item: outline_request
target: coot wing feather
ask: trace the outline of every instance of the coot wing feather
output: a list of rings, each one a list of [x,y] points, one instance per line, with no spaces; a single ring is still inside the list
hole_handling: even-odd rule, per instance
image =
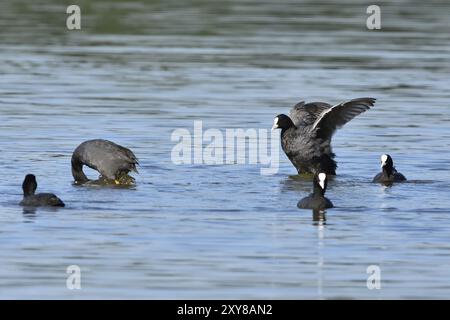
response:
[[[367,97],[365,98],[360,98],[354,99],[340,103],[322,112],[320,116],[316,119],[312,126],[312,130],[317,130],[318,136],[327,139],[331,138],[335,131],[351,120],[358,115],[370,109],[374,104],[376,99]]]
[[[289,115],[295,126],[303,126],[312,125],[322,113],[332,107],[330,104],[322,102],[316,102],[306,103],[303,101],[293,107],[290,112]]]

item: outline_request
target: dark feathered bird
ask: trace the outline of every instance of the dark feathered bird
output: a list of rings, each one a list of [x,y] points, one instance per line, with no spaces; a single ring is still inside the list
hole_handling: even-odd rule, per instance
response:
[[[381,183],[385,183],[389,184],[389,183],[406,181],[407,180],[405,176],[397,171],[394,166],[392,157],[387,154],[385,154],[381,156],[381,164],[382,172],[378,173],[373,179],[373,182]]]
[[[20,203],[20,205],[25,206],[32,207],[47,206],[64,207],[65,205],[62,200],[58,198],[55,194],[49,193],[43,193],[35,194],[37,187],[37,183],[36,178],[33,174],[28,174],[25,178],[22,185],[24,199]]]
[[[281,141],[282,147],[288,158],[296,168],[299,174],[304,173],[314,173],[323,172],[329,175],[335,175],[337,165],[334,159],[335,155],[332,151],[331,144],[332,137],[336,130],[351,120],[356,116],[368,110],[375,104],[375,98],[358,98],[332,106],[329,104],[321,102],[306,103],[302,102],[298,103],[290,112],[289,116],[282,114],[275,117],[272,129],[281,128]]]
[[[138,159],[131,150],[106,140],[97,139],[84,142],[76,148],[72,156],[72,175],[77,183],[87,183],[89,180],[82,170],[84,165],[99,172],[101,175],[101,179],[105,179],[113,181],[117,184],[121,184],[121,179],[125,176],[135,181],[127,174],[132,171],[137,172],[137,165],[139,165]]]
[[[320,173],[315,176],[313,182],[313,193],[299,201],[297,205],[298,208],[305,209],[322,210],[333,207],[332,203],[329,199],[324,196],[326,191],[327,185],[327,175],[324,173]]]

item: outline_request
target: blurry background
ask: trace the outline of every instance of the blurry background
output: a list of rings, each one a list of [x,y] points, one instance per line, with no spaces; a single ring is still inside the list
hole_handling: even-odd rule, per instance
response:
[[[445,0],[377,2],[381,9],[381,30],[371,31],[366,29],[366,9],[370,2],[225,0],[217,1],[48,1],[3,0],[0,4],[0,266],[0,298],[385,298],[448,298],[450,289],[449,177],[450,135],[449,82],[450,60],[450,3]],[[335,102],[370,95],[378,99],[375,108],[347,124],[333,139],[340,175],[329,184],[328,196],[337,207],[327,213],[327,221],[314,221],[311,212],[297,210],[296,202],[311,191],[311,181],[289,177],[297,172],[282,153],[280,173],[261,177],[258,165],[176,166],[170,160],[172,130],[179,128],[193,129],[193,120],[203,120],[204,128],[270,128],[274,115],[285,113],[299,100]],[[70,170],[70,154],[80,142],[94,138],[106,138],[133,149],[143,164],[134,190],[74,188]],[[22,179],[28,173],[37,174],[40,192],[53,191],[69,205],[63,211],[42,210],[26,215],[19,206]],[[379,156],[390,152],[398,168],[411,181],[388,189],[368,183],[379,170]],[[72,3],[82,7],[82,31],[66,30],[66,7]],[[66,267],[73,264],[82,268],[82,291],[66,290]],[[382,274],[382,290],[367,290],[366,267],[379,264]]]

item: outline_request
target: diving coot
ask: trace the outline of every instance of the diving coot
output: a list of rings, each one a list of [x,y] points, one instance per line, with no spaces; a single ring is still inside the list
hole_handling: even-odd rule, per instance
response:
[[[113,182],[116,184],[134,182],[134,179],[127,174],[131,171],[138,172],[136,167],[139,163],[137,158],[131,150],[106,140],[97,139],[84,142],[76,148],[72,156],[72,174],[76,182],[82,184],[89,181],[82,169],[84,165],[85,165],[97,171],[101,174],[101,179],[105,179]]]

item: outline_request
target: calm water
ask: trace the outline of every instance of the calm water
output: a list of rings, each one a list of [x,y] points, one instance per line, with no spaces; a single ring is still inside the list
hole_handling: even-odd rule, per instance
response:
[[[120,298],[384,298],[449,298],[450,288],[450,161],[450,35],[448,2],[438,1],[424,5],[418,1],[382,6],[382,31],[369,31],[365,28],[366,6],[351,0],[340,6],[331,2],[263,1],[183,1],[112,1],[80,2],[83,14],[82,31],[65,30],[66,6],[55,0],[41,6],[22,0],[0,3],[0,298],[58,298],[67,299]],[[314,221],[312,213],[295,208],[298,200],[311,191],[311,181],[291,177],[296,171],[282,153],[279,174],[261,177],[259,165],[173,165],[171,133],[178,127],[193,131],[194,120],[203,120],[204,128],[270,128],[274,115],[285,112],[299,100],[335,102],[364,95],[378,98],[376,106],[341,130],[333,140],[339,166],[338,177],[329,183],[328,196],[337,207],[326,212],[326,221]],[[133,149],[142,163],[136,189],[90,188],[72,186],[70,155],[79,142],[93,138],[106,138]],[[33,214],[24,214],[20,202],[22,177],[29,172],[38,175],[39,190],[56,192],[68,205],[64,210],[39,210]],[[388,151],[410,182],[387,189],[368,182],[379,170],[379,155]],[[66,269],[70,265],[80,265],[82,272],[82,291],[66,290]],[[378,265],[381,269],[382,290],[367,290],[367,266]]]

